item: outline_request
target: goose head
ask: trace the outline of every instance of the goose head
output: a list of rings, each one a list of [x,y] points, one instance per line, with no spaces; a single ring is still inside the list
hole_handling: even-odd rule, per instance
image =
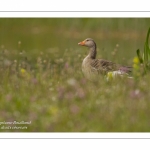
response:
[[[91,47],[95,47],[96,45],[93,39],[89,38],[88,38],[83,41],[78,43],[78,45],[85,46],[91,48]]]

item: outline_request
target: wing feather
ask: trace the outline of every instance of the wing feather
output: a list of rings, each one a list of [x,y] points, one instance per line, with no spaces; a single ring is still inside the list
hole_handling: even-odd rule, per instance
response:
[[[112,62],[104,59],[93,59],[91,62],[91,67],[95,70],[96,70],[101,73],[104,72],[102,73],[106,73],[110,71],[116,71],[118,70],[125,73],[131,73],[132,71],[132,67],[126,66],[122,66],[118,64]]]

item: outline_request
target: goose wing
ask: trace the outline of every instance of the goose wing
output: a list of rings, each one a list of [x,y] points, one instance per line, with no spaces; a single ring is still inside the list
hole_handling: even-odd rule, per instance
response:
[[[91,66],[93,70],[96,70],[101,73],[105,73],[104,74],[110,71],[113,71],[117,69],[117,68],[116,64],[110,61],[102,59],[93,59],[91,62]]]

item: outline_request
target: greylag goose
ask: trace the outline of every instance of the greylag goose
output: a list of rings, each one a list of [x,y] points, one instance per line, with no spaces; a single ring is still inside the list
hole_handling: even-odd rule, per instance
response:
[[[122,75],[128,75],[128,73],[130,73],[132,69],[132,67],[128,67],[119,65],[110,61],[103,59],[96,59],[97,50],[96,49],[96,44],[93,39],[89,38],[88,38],[83,41],[78,43],[78,45],[85,46],[89,48],[89,53],[84,59],[82,63],[82,71],[85,77],[89,79],[95,79],[96,76],[100,74],[105,75],[106,75],[110,72],[114,72],[114,74],[119,75],[117,74]]]

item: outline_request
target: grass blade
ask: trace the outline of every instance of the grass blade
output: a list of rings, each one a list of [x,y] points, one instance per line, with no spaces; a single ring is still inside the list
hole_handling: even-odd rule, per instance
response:
[[[138,48],[137,51],[136,50],[138,58],[141,64],[143,63],[143,60],[141,56],[140,51]]]
[[[147,43],[145,41],[144,50],[144,64],[146,65],[148,61],[148,56]]]
[[[150,55],[149,42],[148,44],[149,40],[150,28],[149,29],[147,33],[146,40],[144,46],[143,60],[144,62],[145,67],[147,68],[148,66]]]
[[[149,30],[148,30],[146,39],[145,46],[147,52],[150,56],[150,54],[149,41],[150,29],[150,27]]]

